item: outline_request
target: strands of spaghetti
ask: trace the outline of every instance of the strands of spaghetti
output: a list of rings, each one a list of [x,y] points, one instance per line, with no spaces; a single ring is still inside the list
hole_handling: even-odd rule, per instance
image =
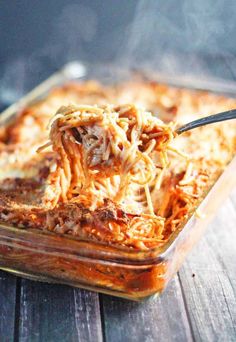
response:
[[[50,141],[40,148],[40,152],[51,144],[53,149],[59,156],[59,165],[61,176],[61,199],[65,201],[77,196],[79,200],[94,209],[103,203],[104,198],[108,198],[119,204],[123,202],[132,187],[134,196],[140,189],[144,189],[146,206],[150,215],[155,216],[149,187],[156,178],[156,186],[160,187],[163,171],[168,165],[167,149],[174,137],[173,129],[151,114],[133,105],[119,106],[75,106],[61,107],[52,120],[50,134]],[[152,157],[155,153],[159,159],[161,166],[157,168]]]

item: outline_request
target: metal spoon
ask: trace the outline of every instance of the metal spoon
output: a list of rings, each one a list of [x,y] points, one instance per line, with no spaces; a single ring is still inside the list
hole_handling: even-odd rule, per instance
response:
[[[178,134],[182,134],[182,133],[195,128],[213,123],[234,119],[236,119],[236,109],[232,109],[234,110],[231,110],[223,112],[205,117],[195,120],[184,125],[176,129],[176,133]]]

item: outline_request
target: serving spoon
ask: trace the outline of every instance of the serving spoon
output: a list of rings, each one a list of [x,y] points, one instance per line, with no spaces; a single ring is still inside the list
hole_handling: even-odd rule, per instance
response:
[[[208,116],[192,121],[184,125],[183,125],[176,129],[176,131],[175,131],[178,135],[198,127],[203,126],[214,123],[228,120],[235,119],[236,119],[236,109],[232,109],[234,110],[231,110]]]

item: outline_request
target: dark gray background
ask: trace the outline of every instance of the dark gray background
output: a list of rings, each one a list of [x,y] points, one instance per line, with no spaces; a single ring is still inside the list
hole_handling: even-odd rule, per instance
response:
[[[6,105],[20,96],[66,62],[75,59],[80,59],[92,62],[111,62],[130,67],[137,65],[142,67],[146,66],[172,74],[193,74],[200,78],[206,78],[212,76],[233,80],[236,68],[236,46],[235,42],[236,30],[236,0],[230,0],[181,0],[88,0],[71,1],[53,0],[36,1],[24,0],[0,1],[0,102]]]
[[[137,65],[142,67],[147,66],[171,74],[188,74],[198,78],[219,77],[227,79],[234,79],[236,67],[235,59],[236,53],[236,0],[141,0],[93,0],[89,1],[35,0],[1,0],[0,5],[0,107],[4,107],[16,99],[66,62],[75,59],[81,59],[95,63],[99,61],[105,63],[111,62],[130,67]],[[136,303],[64,286],[32,282],[0,271],[0,341],[101,341],[177,341],[208,340],[235,341],[235,256],[234,249],[236,196],[227,201],[201,243],[184,264],[178,275],[170,284],[166,292],[155,300],[142,303]]]

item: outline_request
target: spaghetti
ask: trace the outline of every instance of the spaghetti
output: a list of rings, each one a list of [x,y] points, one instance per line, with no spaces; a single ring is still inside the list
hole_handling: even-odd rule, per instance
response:
[[[60,170],[61,198],[64,202],[76,197],[78,201],[94,209],[103,204],[104,198],[109,198],[118,204],[122,203],[128,194],[137,194],[144,190],[148,213],[155,216],[150,191],[150,187],[155,179],[158,179],[158,187],[160,187],[162,171],[168,166],[167,149],[174,136],[172,128],[151,114],[133,105],[114,106],[108,105],[100,107],[82,105],[84,106],[75,106],[61,107],[53,118],[50,133],[50,141],[38,149],[41,151],[51,145],[59,158],[58,166]],[[156,167],[155,161],[160,160],[160,167]]]

